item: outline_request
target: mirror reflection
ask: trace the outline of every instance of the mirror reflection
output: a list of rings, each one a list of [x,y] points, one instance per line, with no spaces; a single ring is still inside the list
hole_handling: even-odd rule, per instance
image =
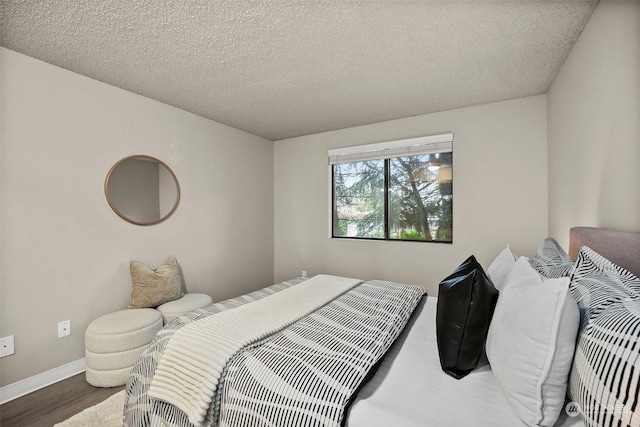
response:
[[[114,212],[127,221],[139,225],[150,225],[158,223],[169,217],[176,210],[180,196],[180,191],[178,182],[172,170],[163,162],[153,157],[142,155],[134,155],[121,160],[112,167],[107,176],[105,183],[105,194],[108,202]]]

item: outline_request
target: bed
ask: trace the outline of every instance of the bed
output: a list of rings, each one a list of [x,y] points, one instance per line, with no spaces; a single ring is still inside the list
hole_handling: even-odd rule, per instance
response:
[[[640,425],[640,409],[637,405],[640,388],[640,283],[636,276],[614,264],[619,258],[629,271],[640,272],[640,233],[578,227],[571,230],[569,257],[553,239],[545,239],[533,260],[517,257],[507,247],[490,266],[498,283],[515,275],[516,266],[506,278],[499,256],[511,253],[508,265],[535,265],[543,284],[571,287],[571,297],[566,300],[580,310],[571,341],[573,345],[564,376],[565,388],[550,392],[563,395],[552,417],[532,421],[518,401],[517,374],[511,364],[488,350],[471,373],[460,380],[444,373],[440,365],[435,324],[439,300],[415,286],[379,281],[337,283],[336,297],[326,296],[332,303],[316,302],[307,293],[292,297],[291,301],[309,300],[309,315],[298,314],[274,329],[272,322],[253,319],[248,323],[265,329],[249,340],[237,338],[242,351],[230,348],[230,359],[220,362],[217,376],[209,376],[210,356],[217,347],[235,341],[238,320],[231,317],[219,325],[213,320],[261,304],[268,314],[275,311],[268,301],[285,304],[287,292],[311,286],[313,279],[297,278],[184,315],[161,330],[131,372],[126,388],[124,419],[125,426],[162,425],[239,425],[343,425],[351,427],[402,426],[490,426],[551,425],[565,427],[600,425]],[[218,344],[195,351],[202,332],[187,332],[205,323],[215,336],[231,331]],[[207,387],[217,390],[208,399],[195,385],[200,377],[206,377]],[[585,241],[598,248],[596,252],[581,248]],[[181,384],[182,376],[191,376],[192,385]],[[508,300],[512,286],[504,289],[504,301]],[[197,363],[191,360],[191,352],[200,354]],[[519,357],[515,347],[510,358]],[[601,338],[612,334],[614,341]],[[180,395],[190,396],[180,403]],[[323,276],[318,280],[333,280]]]

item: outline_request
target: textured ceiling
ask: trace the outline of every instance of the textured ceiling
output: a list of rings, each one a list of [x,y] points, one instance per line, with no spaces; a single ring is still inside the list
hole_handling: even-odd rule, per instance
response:
[[[560,1],[546,0],[350,1],[98,0],[1,0],[0,34],[2,46],[95,79],[273,140],[473,105],[545,93],[597,5],[597,0]]]

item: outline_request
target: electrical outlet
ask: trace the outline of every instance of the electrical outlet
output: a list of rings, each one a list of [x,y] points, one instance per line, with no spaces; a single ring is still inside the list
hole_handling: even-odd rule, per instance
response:
[[[304,271],[303,269],[302,273],[302,277],[307,277],[307,271]]]
[[[15,351],[14,350],[14,336],[12,335],[10,336],[0,338],[0,357],[4,357],[6,356],[13,355]]]
[[[69,336],[71,333],[70,320],[66,320],[58,323],[58,338],[63,338],[61,337]]]

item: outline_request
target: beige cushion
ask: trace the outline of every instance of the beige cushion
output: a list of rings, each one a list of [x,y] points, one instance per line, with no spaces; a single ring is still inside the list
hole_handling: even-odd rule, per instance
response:
[[[154,270],[151,269],[142,263],[137,261],[130,261],[130,267],[133,288],[129,308],[152,308],[162,304],[179,298],[183,295],[177,260],[173,255]]]
[[[144,345],[130,350],[108,353],[96,353],[85,348],[85,355],[86,365],[95,370],[113,370],[117,369],[130,368],[135,364],[139,357],[148,345],[148,343]]]
[[[96,387],[117,387],[126,384],[126,382],[132,367],[128,367],[114,370],[96,370],[88,366],[87,366],[85,374],[88,383]]]
[[[111,353],[134,349],[148,344],[162,327],[162,317],[156,309],[126,309],[102,316],[92,321],[85,332],[85,348],[95,353]]]
[[[197,293],[189,293],[176,300],[158,306],[157,309],[161,314],[164,320],[165,325],[169,323],[177,317],[194,310],[206,307],[212,303],[212,299],[209,295]]]
[[[112,387],[125,384],[130,370],[136,362],[140,355],[152,340],[163,324],[161,315],[157,310],[149,308],[141,309],[127,309],[104,315],[91,322],[85,332],[85,344],[86,378],[88,383],[97,387]]]

